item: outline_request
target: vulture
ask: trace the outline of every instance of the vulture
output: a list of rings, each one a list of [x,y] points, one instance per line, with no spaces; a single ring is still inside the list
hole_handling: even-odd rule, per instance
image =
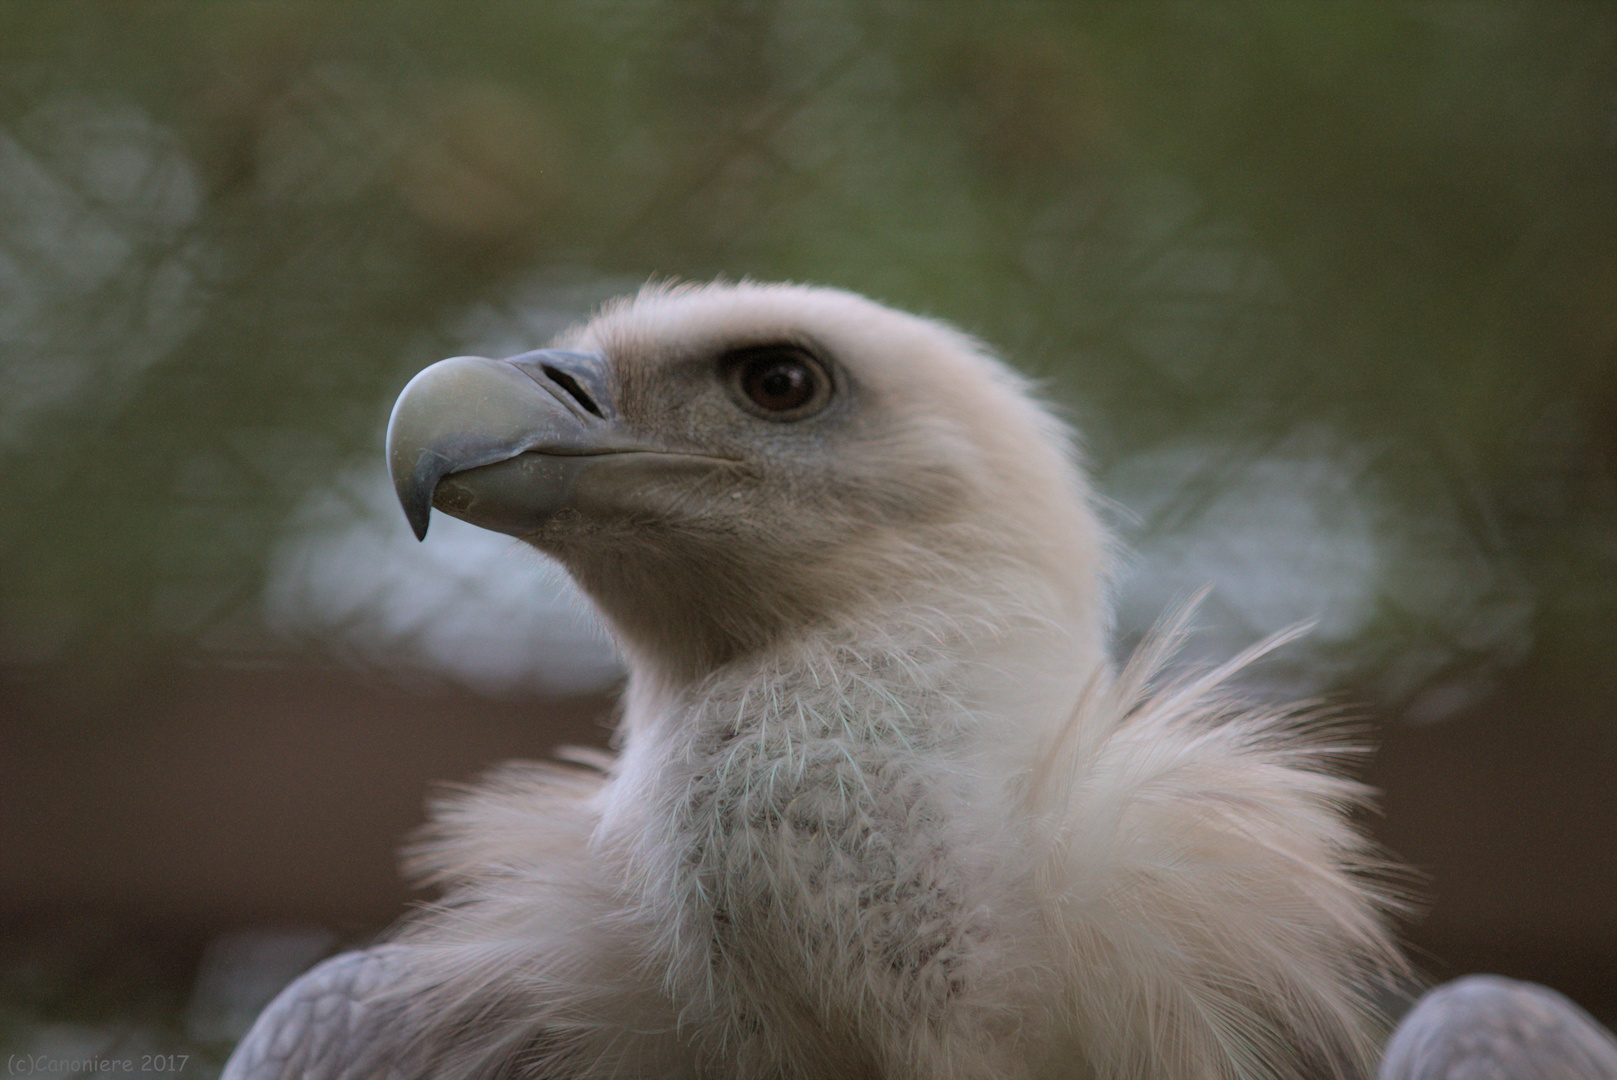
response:
[[[1374,1073],[1387,1032],[1378,1005],[1406,972],[1387,923],[1397,903],[1382,858],[1351,820],[1368,793],[1341,771],[1356,742],[1319,714],[1244,702],[1229,681],[1273,641],[1209,670],[1182,672],[1168,662],[1191,617],[1182,610],[1120,666],[1109,656],[1108,577],[1113,551],[1067,431],[1018,375],[965,333],[843,291],[788,284],[649,285],[543,349],[502,360],[456,356],[425,369],[406,386],[389,421],[387,458],[406,518],[424,537],[432,508],[517,538],[560,561],[598,608],[628,666],[613,755],[574,752],[559,762],[514,764],[441,803],[407,862],[442,894],[375,947],[334,956],[283,990],[234,1052],[224,1080],[711,1078],[715,1080],[1345,1079]],[[1581,1053],[1613,1075],[1617,1048],[1558,1004],[1500,983],[1421,1005],[1382,1065],[1397,1079],[1480,1076],[1523,1038],[1490,1059],[1477,1014],[1549,1035],[1524,1051],[1545,1068]]]

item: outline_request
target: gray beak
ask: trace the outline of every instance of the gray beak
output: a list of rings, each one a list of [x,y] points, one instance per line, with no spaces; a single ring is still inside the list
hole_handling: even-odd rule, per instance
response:
[[[608,363],[601,354],[542,350],[502,360],[464,356],[443,360],[421,371],[404,388],[392,411],[387,436],[388,465],[400,502],[418,539],[425,538],[432,506],[485,528],[524,536],[568,503],[581,468],[599,456],[654,449],[622,432],[612,398]]]

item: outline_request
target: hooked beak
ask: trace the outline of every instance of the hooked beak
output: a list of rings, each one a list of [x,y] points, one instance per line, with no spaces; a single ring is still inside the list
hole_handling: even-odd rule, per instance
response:
[[[604,456],[660,450],[624,432],[612,398],[608,361],[600,354],[543,349],[503,360],[464,356],[443,360],[421,371],[405,387],[395,405],[388,425],[387,450],[390,472],[404,512],[419,540],[426,536],[432,506],[480,526],[518,536],[527,535],[570,502],[579,477]]]

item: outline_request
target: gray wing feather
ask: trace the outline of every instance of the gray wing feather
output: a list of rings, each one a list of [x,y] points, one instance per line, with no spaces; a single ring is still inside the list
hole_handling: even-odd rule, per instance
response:
[[[398,1023],[404,1004],[385,992],[402,978],[404,950],[389,945],[372,949],[344,953],[322,962],[286,987],[262,1013],[227,1061],[220,1080],[409,1080],[422,1074],[420,1056],[405,1024]]]
[[[1442,985],[1427,993],[1396,1029],[1384,1055],[1378,1080],[1617,1080],[1617,1039],[1565,996],[1539,985],[1493,976],[1471,976]]]

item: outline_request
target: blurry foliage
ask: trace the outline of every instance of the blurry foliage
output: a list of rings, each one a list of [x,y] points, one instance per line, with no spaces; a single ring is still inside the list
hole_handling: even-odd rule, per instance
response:
[[[292,647],[263,617],[266,576],[316,493],[374,468],[391,397],[426,362],[526,326],[555,329],[603,296],[651,276],[792,278],[840,285],[960,323],[1048,382],[1083,431],[1102,488],[1141,516],[1115,520],[1141,555],[1124,594],[1124,630],[1138,631],[1173,590],[1214,579],[1237,636],[1323,613],[1314,679],[1437,718],[1486,692],[1492,678],[1536,648],[1599,701],[1617,689],[1617,300],[1617,14],[1607,5],[1549,2],[1314,5],[1244,2],[1123,5],[581,1],[555,4],[77,3],[0,5],[0,504],[0,659],[19,672],[50,663],[116,683],[176,658],[262,663]]]

